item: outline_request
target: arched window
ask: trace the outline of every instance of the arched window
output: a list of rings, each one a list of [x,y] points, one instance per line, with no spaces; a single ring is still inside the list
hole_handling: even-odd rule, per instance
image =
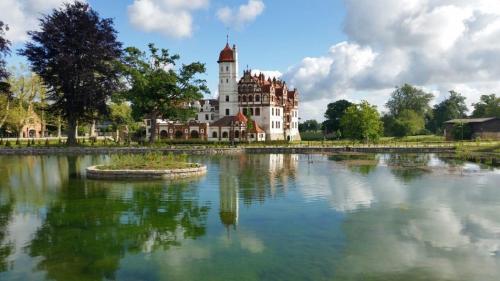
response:
[[[258,102],[260,101],[260,95],[256,95],[255,97],[255,101]]]
[[[248,100],[249,102],[253,102],[253,97],[251,94],[249,97],[248,95]]]
[[[190,136],[192,139],[196,139],[199,138],[199,134],[198,131],[194,130],[192,130],[190,134]]]
[[[214,138],[217,138],[217,133],[215,130],[212,134],[213,139]]]
[[[253,108],[250,108],[250,115],[253,116],[254,114],[254,112]]]
[[[175,132],[175,138],[179,139],[182,138],[183,134],[183,132],[179,130]]]
[[[228,132],[223,132],[222,134],[222,138],[228,138]]]
[[[243,102],[246,102],[247,101],[246,96],[243,96]]]
[[[235,138],[239,138],[240,136],[239,132],[237,129],[235,132]]]

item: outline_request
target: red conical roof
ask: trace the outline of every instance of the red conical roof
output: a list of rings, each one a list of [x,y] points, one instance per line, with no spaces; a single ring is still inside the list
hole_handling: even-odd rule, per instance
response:
[[[247,119],[244,114],[243,115],[241,111],[239,111],[235,117],[234,121],[237,121],[242,123],[246,123],[247,121]]]
[[[228,43],[227,43],[225,47],[220,53],[218,63],[225,62],[233,62],[235,61],[234,54],[234,50],[232,49],[231,48]]]

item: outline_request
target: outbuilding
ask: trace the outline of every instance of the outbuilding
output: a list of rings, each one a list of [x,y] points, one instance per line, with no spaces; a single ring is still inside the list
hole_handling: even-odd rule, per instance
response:
[[[500,140],[500,118],[494,117],[488,118],[479,118],[457,119],[450,120],[445,122],[445,126],[444,135],[447,140],[477,139]]]

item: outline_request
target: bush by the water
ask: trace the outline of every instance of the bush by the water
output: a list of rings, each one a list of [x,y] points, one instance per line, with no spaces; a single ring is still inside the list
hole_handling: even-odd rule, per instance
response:
[[[197,164],[189,163],[187,161],[187,155],[183,154],[164,154],[156,152],[144,154],[120,154],[112,155],[111,160],[109,165],[99,166],[99,169],[120,170],[124,169],[129,170],[150,170],[173,169],[180,169],[184,168],[197,167]]]

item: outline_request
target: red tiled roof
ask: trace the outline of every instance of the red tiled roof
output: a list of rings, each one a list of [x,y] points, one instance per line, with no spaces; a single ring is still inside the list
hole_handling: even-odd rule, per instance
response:
[[[235,117],[234,121],[243,122],[247,122],[247,119],[241,112],[240,110]]]
[[[231,48],[228,43],[227,43],[225,47],[220,53],[218,63],[223,62],[234,62],[235,60],[234,56],[234,52]]]

